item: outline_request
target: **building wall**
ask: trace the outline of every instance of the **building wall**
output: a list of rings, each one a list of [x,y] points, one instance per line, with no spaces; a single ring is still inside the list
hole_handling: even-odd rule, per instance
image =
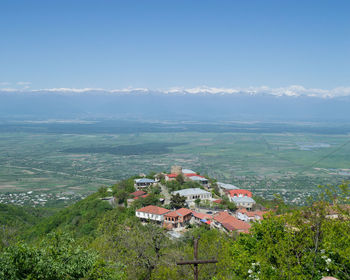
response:
[[[159,215],[153,214],[142,212],[136,212],[136,217],[143,219],[148,219],[161,222],[162,220],[163,222],[164,217],[163,215]]]
[[[209,194],[193,195],[188,195],[186,196],[186,200],[191,201],[193,201],[197,199],[198,198],[200,198],[202,200],[207,200],[212,198],[212,196],[210,192]]]

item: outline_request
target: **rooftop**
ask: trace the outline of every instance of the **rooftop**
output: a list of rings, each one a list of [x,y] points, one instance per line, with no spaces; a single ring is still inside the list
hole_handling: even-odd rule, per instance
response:
[[[266,211],[248,211],[245,209],[239,209],[238,212],[239,212],[248,216],[248,217],[252,217],[259,216],[262,218],[264,217],[262,216],[268,212]]]
[[[247,232],[250,228],[250,224],[249,224],[238,219],[232,216],[227,212],[223,211],[224,212],[219,212],[218,214],[214,216],[214,220],[215,220],[221,224],[222,224],[223,227],[229,231],[231,231],[238,230]]]
[[[212,215],[201,213],[193,211],[192,212],[193,216],[200,219],[208,219],[206,220],[210,219],[210,221],[213,217]]]
[[[136,200],[140,198],[147,198],[145,197],[149,196],[149,194],[145,194],[145,195],[138,196],[134,198]]]
[[[246,196],[248,197],[231,197],[231,200],[236,203],[255,203],[255,200],[253,198]]]
[[[154,183],[155,181],[156,180],[145,178],[139,178],[141,179],[136,179],[134,180],[136,184],[137,183]]]
[[[152,205],[150,205],[136,210],[136,212],[141,212],[153,214],[160,215],[162,215],[169,212],[170,210],[160,207]]]
[[[202,176],[201,176],[195,175],[197,176],[190,176],[189,179],[193,181],[209,181],[207,179]]]
[[[217,182],[217,185],[221,188],[226,190],[230,190],[239,189],[239,188],[231,184],[221,183],[223,182]]]
[[[135,197],[141,196],[146,194],[147,193],[141,190],[137,191],[136,191],[130,194],[131,195]]]
[[[166,214],[165,216],[172,217],[185,216],[192,213],[193,212],[189,209],[185,208],[181,208],[179,209]]]
[[[228,193],[229,193],[231,197],[238,196],[245,196],[252,197],[252,192],[248,191],[250,190],[240,189],[236,189],[232,190],[229,190]]]
[[[186,173],[185,176],[188,177],[194,176],[203,177],[204,179],[204,177],[195,173]]]
[[[182,169],[182,173],[185,174],[192,174],[190,173],[195,174],[196,174],[196,172],[190,169]]]
[[[185,189],[177,191],[172,192],[172,194],[178,194],[182,196],[194,195],[209,194],[210,194],[210,193],[206,191],[199,188],[188,188],[190,189]]]

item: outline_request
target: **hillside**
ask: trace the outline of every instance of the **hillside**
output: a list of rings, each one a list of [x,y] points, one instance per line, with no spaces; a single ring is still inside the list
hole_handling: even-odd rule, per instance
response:
[[[4,246],[8,246],[9,244],[22,237],[23,232],[30,229],[44,219],[48,217],[53,214],[54,210],[52,209],[41,208],[25,207],[18,206],[7,204],[0,204],[0,249]]]
[[[220,279],[224,280],[241,279],[311,279],[318,280],[324,275],[331,275],[341,279],[349,279],[350,263],[350,222],[348,208],[330,206],[327,200],[337,195],[346,199],[349,193],[349,185],[343,185],[338,188],[326,188],[321,196],[316,199],[312,207],[297,207],[293,209],[285,206],[283,200],[261,201],[265,205],[270,205],[274,208],[281,208],[278,215],[272,212],[259,222],[252,223],[249,234],[229,234],[206,225],[194,225],[187,228],[181,238],[171,238],[163,228],[151,222],[142,223],[135,215],[135,208],[156,203],[155,194],[151,193],[148,197],[136,200],[131,206],[126,207],[126,199],[133,190],[132,184],[133,180],[129,179],[108,188],[104,188],[80,201],[44,219],[34,209],[32,214],[28,209],[9,206],[2,207],[2,222],[7,215],[7,224],[16,225],[16,220],[29,226],[18,236],[28,241],[17,243],[11,239],[0,251],[0,279],[40,279],[48,280],[59,279],[89,279],[93,280],[122,279],[174,280],[183,279],[192,279],[193,272],[190,267],[175,265],[178,260],[193,259],[193,238],[200,238],[199,247],[199,259],[218,259],[218,264],[209,264],[202,267],[199,279],[205,280]],[[100,198],[111,196],[111,191],[116,198],[117,207],[113,207],[105,200]],[[330,210],[339,215],[332,219],[326,218]]]
[[[59,230],[73,233],[77,236],[94,236],[100,219],[109,211],[113,208],[105,201],[99,200],[99,193],[94,193],[86,198],[66,208],[43,220],[29,229],[26,238],[31,239],[40,237],[51,232]]]

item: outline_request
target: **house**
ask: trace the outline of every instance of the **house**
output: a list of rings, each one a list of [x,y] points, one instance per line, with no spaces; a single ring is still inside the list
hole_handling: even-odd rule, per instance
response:
[[[147,193],[141,190],[137,190],[139,191],[136,191],[130,194],[133,198],[139,197],[144,195],[147,194]]]
[[[263,219],[263,215],[267,213],[266,211],[248,211],[245,209],[240,209],[236,211],[236,217],[240,220],[247,222],[254,221],[258,221]]]
[[[207,179],[203,176],[195,174],[185,174],[186,178],[192,181],[197,182],[205,187],[209,187],[209,183],[208,179]]]
[[[223,211],[218,213],[213,217],[213,221],[211,224],[212,226],[222,230],[228,233],[235,232],[239,232],[248,233],[250,228],[251,227],[249,223],[240,220],[235,217],[234,217],[227,212]]]
[[[137,190],[139,191],[136,191],[132,193],[130,193],[130,195],[132,198],[127,199],[127,205],[129,206],[136,200],[140,198],[144,198],[148,196],[148,195],[150,195],[145,192],[141,190]]]
[[[241,189],[236,189],[232,190],[228,190],[227,193],[228,193],[230,197],[252,197],[252,192],[251,192],[247,190]]]
[[[234,189],[236,190],[231,190],[227,191],[227,194],[230,200],[230,201],[235,203],[237,207],[241,208],[245,208],[251,210],[252,208],[256,203],[254,199],[252,198],[252,194],[250,191],[242,189]]]
[[[145,194],[134,198],[134,200],[136,200],[140,198],[147,198],[145,197],[149,196],[149,194]]]
[[[231,197],[230,201],[231,200],[238,208],[244,208],[248,210],[251,210],[256,203],[254,199],[250,197]]]
[[[212,199],[212,195],[210,192],[203,190],[199,188],[188,188],[190,189],[185,189],[177,191],[172,192],[173,195],[180,194],[178,195],[186,197],[186,203],[189,205],[193,205],[196,199],[205,200],[210,200]]]
[[[141,178],[139,179],[135,179],[134,182],[134,187],[138,190],[149,187],[150,186],[154,184],[155,182],[155,180],[146,178]]]
[[[107,197],[100,198],[101,200],[106,201],[113,207],[115,207],[115,206],[117,202],[115,197],[111,196]]]
[[[209,181],[205,177],[198,174],[194,171],[190,169],[184,169],[180,166],[172,166],[171,169],[171,173],[165,175],[165,180],[168,181],[176,180],[176,177],[180,175],[182,175],[186,181],[190,181],[189,180],[197,182],[206,187],[210,186],[209,185]]]
[[[181,173],[186,176],[186,174],[196,174],[196,172],[190,169],[183,169],[182,167]]]
[[[198,212],[192,211],[192,223],[202,224],[203,223],[208,224],[210,225],[213,218],[213,216],[211,215]]]
[[[220,194],[222,195],[226,195],[226,192],[230,190],[234,190],[239,189],[239,188],[231,184],[221,183],[223,182],[217,182],[217,184],[219,188]]]
[[[169,212],[164,215],[164,226],[169,229],[177,228],[181,228],[185,226],[185,225],[189,223],[192,217],[192,212],[190,209],[184,208],[180,208],[180,209]]]
[[[172,173],[170,174],[166,174],[165,177],[166,182],[167,181],[171,181],[176,180],[176,179],[178,175],[179,174]]]
[[[152,205],[150,205],[136,210],[135,213],[136,217],[137,217],[144,221],[150,220],[158,222],[158,223],[162,223],[164,220],[164,215],[169,212],[170,212],[170,210],[160,207]]]

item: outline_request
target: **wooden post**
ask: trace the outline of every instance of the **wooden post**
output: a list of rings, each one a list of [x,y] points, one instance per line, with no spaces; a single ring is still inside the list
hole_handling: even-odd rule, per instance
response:
[[[178,265],[193,265],[194,276],[194,280],[198,280],[199,273],[198,266],[200,264],[206,264],[213,263],[217,263],[218,261],[214,259],[210,260],[198,260],[198,242],[200,237],[199,237],[195,239],[194,240],[194,260],[192,261],[182,261],[175,263]]]

